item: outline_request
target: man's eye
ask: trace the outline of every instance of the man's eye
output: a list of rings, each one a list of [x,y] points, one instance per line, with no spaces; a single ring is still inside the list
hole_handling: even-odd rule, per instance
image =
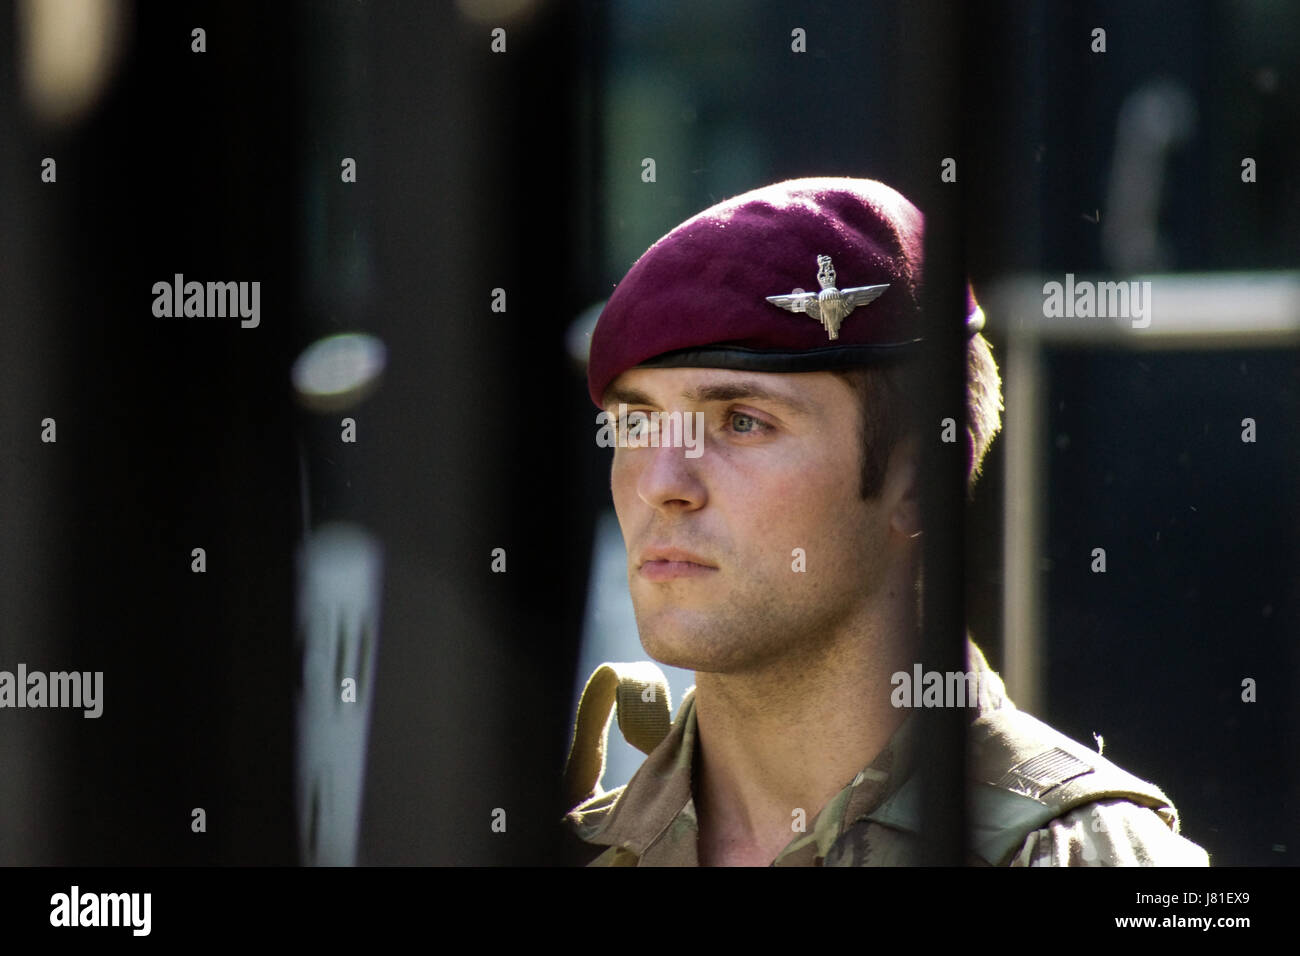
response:
[[[743,413],[733,412],[730,417],[734,432],[745,434],[759,432],[768,427],[757,418]]]

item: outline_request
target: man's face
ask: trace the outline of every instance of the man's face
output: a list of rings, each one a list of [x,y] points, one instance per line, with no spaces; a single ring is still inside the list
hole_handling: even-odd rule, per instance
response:
[[[880,586],[891,538],[890,518],[897,505],[899,482],[886,482],[886,492],[874,502],[860,499],[861,429],[857,397],[846,383],[827,372],[781,374],[715,369],[633,369],[620,374],[605,395],[605,409],[616,415],[622,402],[629,412],[703,412],[702,454],[692,458],[662,434],[659,447],[616,447],[612,469],[612,494],[629,558],[629,584],[642,642],[648,654],[666,664],[707,672],[742,673],[797,658],[855,622]]]

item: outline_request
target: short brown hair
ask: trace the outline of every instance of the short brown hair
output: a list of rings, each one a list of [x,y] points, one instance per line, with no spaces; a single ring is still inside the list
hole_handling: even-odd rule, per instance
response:
[[[911,381],[918,369],[915,363],[833,370],[858,395],[862,418],[862,448],[860,494],[863,499],[873,499],[881,493],[891,453],[903,438],[918,431],[911,395],[916,394],[917,382]],[[1003,409],[1000,375],[989,343],[981,333],[970,338],[967,350],[967,383],[966,424],[968,463],[968,489],[973,489],[988,447],[1001,426],[1000,413]]]

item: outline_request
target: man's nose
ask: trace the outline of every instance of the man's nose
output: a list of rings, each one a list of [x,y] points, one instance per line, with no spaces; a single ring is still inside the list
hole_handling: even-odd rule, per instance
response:
[[[686,455],[687,448],[679,447],[647,447],[635,451],[640,468],[637,485],[638,495],[647,504],[655,509],[690,510],[702,507],[708,497],[699,473],[700,458],[691,458]]]

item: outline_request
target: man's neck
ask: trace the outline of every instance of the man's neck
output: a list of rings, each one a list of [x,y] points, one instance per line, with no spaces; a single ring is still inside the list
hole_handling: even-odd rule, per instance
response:
[[[757,672],[739,675],[697,672],[695,698],[698,741],[693,787],[700,833],[698,849],[700,865],[768,865],[799,831],[793,825],[802,818],[809,830],[821,809],[882,751],[907,715],[890,705],[891,674],[910,668],[907,613],[873,624],[858,625],[794,659],[782,660]]]

